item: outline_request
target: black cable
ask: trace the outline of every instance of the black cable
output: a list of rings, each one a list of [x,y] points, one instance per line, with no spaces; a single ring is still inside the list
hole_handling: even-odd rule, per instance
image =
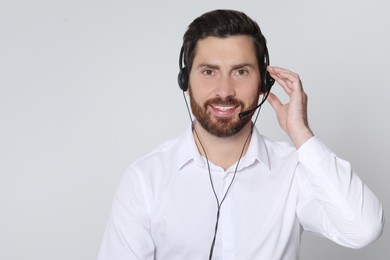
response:
[[[215,227],[213,239],[211,244],[209,256],[209,260],[213,259],[212,258],[218,229],[220,213],[221,207],[235,179],[239,164],[241,160],[247,144],[252,134],[254,126],[258,118],[261,109],[261,105],[258,109],[257,114],[253,123],[252,124],[250,133],[245,141],[235,168],[235,170],[231,181],[221,201],[219,201],[214,185],[211,174],[211,170],[208,158],[206,151],[196,130],[194,126],[194,122],[189,107],[188,102],[185,96],[185,92],[183,90],[183,95],[188,113],[190,118],[193,130],[198,140],[203,152],[205,156],[209,177],[210,182],[217,204],[217,214]],[[262,99],[261,104],[268,98],[269,91],[264,94]]]
[[[235,170],[231,181],[220,203],[219,204],[218,198],[216,194],[213,182],[211,178],[211,173],[210,168],[208,168],[209,172],[209,174],[213,191],[217,200],[218,207],[217,212],[217,217],[216,222],[214,235],[211,246],[210,250],[209,259],[210,260],[212,259],[213,252],[215,244],[218,228],[220,212],[221,207],[235,179],[238,168],[240,162],[245,149],[247,143],[251,136],[253,127],[253,125],[250,133],[245,141],[235,168]]]

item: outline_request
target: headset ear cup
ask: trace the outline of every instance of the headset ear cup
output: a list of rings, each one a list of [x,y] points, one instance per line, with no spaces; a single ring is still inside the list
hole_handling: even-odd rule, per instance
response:
[[[178,84],[181,90],[183,91],[187,91],[188,87],[188,71],[187,67],[183,67],[180,71],[178,75]]]
[[[270,91],[272,86],[274,85],[275,81],[275,79],[271,77],[271,76],[267,70],[267,91]]]
[[[270,91],[272,86],[274,85],[275,81],[270,75],[268,71],[262,74],[264,75],[263,80],[261,87],[262,94]]]

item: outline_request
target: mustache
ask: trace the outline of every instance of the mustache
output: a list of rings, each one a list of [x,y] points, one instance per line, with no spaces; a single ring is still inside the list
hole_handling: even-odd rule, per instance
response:
[[[207,100],[204,104],[205,108],[206,108],[210,105],[224,105],[229,106],[227,105],[237,106],[241,105],[242,106],[244,105],[243,102],[233,97],[229,96],[229,97],[223,99],[219,97],[213,98],[209,100]]]

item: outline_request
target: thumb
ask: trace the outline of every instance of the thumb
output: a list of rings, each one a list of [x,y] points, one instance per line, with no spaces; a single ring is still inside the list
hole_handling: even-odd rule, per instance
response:
[[[271,105],[275,111],[280,107],[282,106],[282,104],[278,97],[274,94],[270,92],[268,97],[267,99],[268,101]]]

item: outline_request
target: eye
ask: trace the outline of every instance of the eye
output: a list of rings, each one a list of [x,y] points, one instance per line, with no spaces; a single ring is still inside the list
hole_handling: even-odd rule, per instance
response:
[[[212,70],[208,69],[206,69],[202,71],[202,74],[206,76],[212,76],[214,74]]]
[[[239,69],[236,71],[236,75],[237,75],[241,77],[247,76],[248,75],[248,71],[244,69]]]

